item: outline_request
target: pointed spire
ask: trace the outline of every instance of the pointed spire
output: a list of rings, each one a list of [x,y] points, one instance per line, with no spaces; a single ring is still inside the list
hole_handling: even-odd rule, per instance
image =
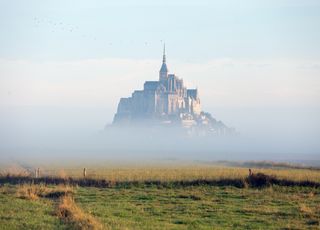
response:
[[[163,63],[166,63],[166,57],[165,48],[165,44],[164,42],[163,55]]]
[[[160,71],[160,81],[162,80],[166,80],[167,78],[168,73],[168,69],[166,63],[166,56],[165,49],[165,45],[164,43],[163,52],[163,60],[162,65]]]

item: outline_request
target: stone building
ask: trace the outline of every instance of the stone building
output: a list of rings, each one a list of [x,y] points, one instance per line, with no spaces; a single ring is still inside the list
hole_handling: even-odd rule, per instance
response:
[[[180,124],[184,127],[199,127],[216,132],[227,127],[221,122],[216,121],[209,113],[202,112],[198,89],[187,89],[184,85],[183,79],[169,72],[166,61],[165,47],[164,46],[162,64],[159,73],[159,81],[147,81],[144,83],[143,90],[135,90],[129,98],[121,98],[118,107],[117,112],[114,117],[113,124],[129,124],[140,123],[149,124],[149,122],[160,124]]]
[[[143,90],[135,90],[130,98],[121,98],[114,119],[114,123],[135,121],[149,119],[163,121],[174,119],[179,119],[186,115],[190,115],[194,118],[198,117],[201,112],[201,105],[197,89],[188,89],[184,86],[183,79],[181,79],[174,74],[170,74],[167,67],[166,61],[165,46],[164,49],[162,64],[159,73],[159,81],[146,81],[144,84]]]

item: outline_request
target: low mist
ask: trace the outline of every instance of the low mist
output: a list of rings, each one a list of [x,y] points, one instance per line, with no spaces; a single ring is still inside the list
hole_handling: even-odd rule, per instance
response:
[[[318,120],[320,109],[314,108],[214,108],[208,109],[217,120],[222,120],[227,126],[236,128],[237,135],[229,136],[206,136],[188,135],[184,132],[175,128],[153,127],[115,127],[109,126],[112,122],[114,109],[98,107],[32,107],[26,106],[22,107],[2,107],[0,118],[0,136],[1,140],[0,149],[0,156],[1,162],[10,162],[14,161],[25,162],[37,161],[52,162],[64,161],[71,162],[75,160],[108,161],[121,161],[125,162],[136,161],[141,162],[150,160],[155,161],[215,161],[219,160],[242,161],[263,160],[284,161],[314,165],[320,165],[320,144],[318,140],[320,132],[320,124]]]

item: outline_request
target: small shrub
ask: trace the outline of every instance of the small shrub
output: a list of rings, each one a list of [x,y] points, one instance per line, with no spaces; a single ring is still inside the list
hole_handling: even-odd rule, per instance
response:
[[[251,187],[256,187],[258,188],[267,187],[273,184],[276,180],[277,179],[273,176],[268,175],[261,173],[256,173],[258,174],[253,174],[248,177],[247,178],[247,182],[250,186]]]

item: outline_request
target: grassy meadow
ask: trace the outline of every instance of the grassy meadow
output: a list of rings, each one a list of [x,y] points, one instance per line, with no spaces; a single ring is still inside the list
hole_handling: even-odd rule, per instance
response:
[[[270,185],[261,187],[245,186],[240,188],[236,186],[197,184],[177,184],[169,182],[182,181],[236,179],[245,180],[248,176],[248,168],[217,165],[197,164],[165,165],[135,165],[114,165],[110,166],[94,165],[87,167],[87,179],[104,179],[115,182],[129,182],[106,187],[72,185],[60,185],[33,183],[10,184],[10,180],[0,184],[0,229],[320,229],[320,186],[290,186]],[[291,181],[310,181],[320,183],[320,171],[316,169],[310,169],[283,167],[260,168],[251,167],[254,174],[260,173]],[[42,177],[83,178],[83,167],[77,166],[60,168],[53,166],[41,166]],[[14,174],[33,178],[32,170],[27,170],[21,166],[2,168],[3,177]],[[161,183],[157,184],[143,183],[149,181],[167,182],[171,186],[165,186]]]
[[[320,199],[319,194],[320,190],[307,190],[296,188],[281,188],[277,187],[259,190],[253,189],[240,189],[232,187],[221,187],[199,186],[200,187],[160,189],[155,187],[147,188],[113,189],[106,190],[94,188],[80,188],[76,194],[76,201],[82,208],[85,212],[90,213],[98,219],[103,225],[112,229],[232,229],[236,228],[249,229],[287,229],[319,228],[320,212]]]

